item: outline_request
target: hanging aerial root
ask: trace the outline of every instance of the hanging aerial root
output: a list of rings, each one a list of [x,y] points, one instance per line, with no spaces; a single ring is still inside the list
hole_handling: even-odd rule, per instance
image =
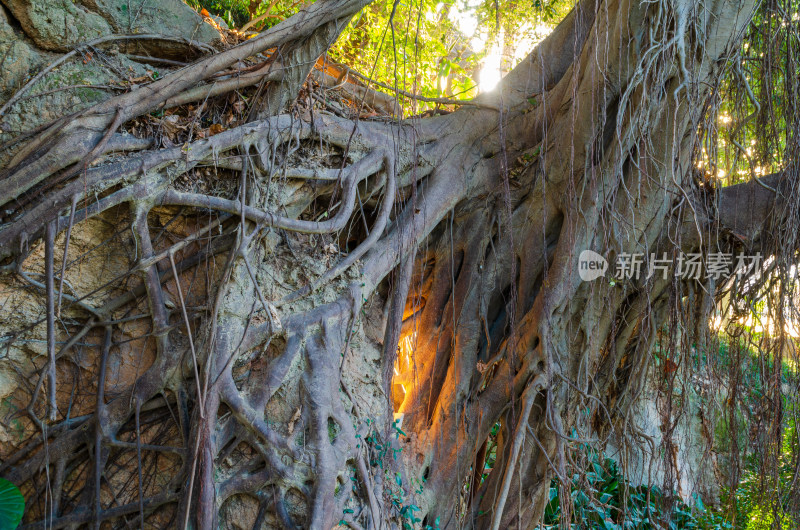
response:
[[[512,479],[514,475],[517,471],[516,466],[519,455],[525,436],[531,410],[535,399],[541,390],[545,387],[547,382],[545,374],[538,374],[527,387],[523,393],[522,398],[522,407],[515,430],[509,458],[504,470],[502,485],[499,496],[497,500],[491,526],[492,530],[498,530],[500,526]]]

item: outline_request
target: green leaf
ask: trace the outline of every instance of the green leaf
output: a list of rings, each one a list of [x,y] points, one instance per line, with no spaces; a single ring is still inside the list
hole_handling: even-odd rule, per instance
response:
[[[705,506],[700,496],[695,494],[695,505],[697,509],[701,512],[705,512],[706,510]]]
[[[0,528],[12,530],[16,528],[22,519],[25,506],[25,502],[24,498],[17,487],[7,480],[0,478]]]

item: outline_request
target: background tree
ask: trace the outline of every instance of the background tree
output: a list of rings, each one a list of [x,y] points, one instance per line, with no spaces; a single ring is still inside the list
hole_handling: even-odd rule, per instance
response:
[[[330,528],[339,523],[352,527],[533,528],[541,521],[554,477],[568,512],[574,448],[587,441],[602,445],[611,431],[628,440],[639,435],[630,417],[659,345],[677,368],[661,371],[671,389],[687,376],[690,355],[708,343],[707,320],[719,299],[741,314],[755,300],[765,300],[778,338],[763,343],[766,406],[762,416],[764,476],[775,484],[782,443],[782,360],[788,347],[784,323],[794,317],[793,278],[797,247],[797,4],[792,2],[583,0],[492,91],[465,102],[418,95],[404,72],[393,72],[383,90],[404,89],[397,104],[343,67],[317,62],[368,0],[319,0],[252,37],[228,32],[227,42],[135,32],[134,2],[77,2],[64,18],[84,37],[106,20],[114,33],[75,48],[40,29],[37,1],[5,0],[8,33],[30,48],[43,50],[42,71],[11,95],[4,105],[1,246],[7,363],[17,371],[16,390],[6,405],[17,436],[0,469],[28,498],[26,521],[34,527],[137,526],[210,528],[243,518],[231,503],[254,504],[253,526]],[[729,282],[704,273],[698,282],[670,274],[581,282],[578,256],[590,248],[610,260],[638,253],[678,260],[680,253],[762,253],[764,266]],[[73,60],[109,64],[125,83],[40,83],[56,67]],[[96,103],[50,116],[27,99],[35,87],[41,97],[76,89],[117,91],[91,96]],[[799,506],[779,490],[770,507],[777,522]],[[427,115],[406,117],[408,100],[432,105]],[[722,101],[734,127],[718,130],[718,111]],[[496,456],[490,473],[484,474],[490,444]],[[31,111],[40,119],[36,127],[22,127]],[[402,34],[390,23],[381,42]],[[733,149],[728,163],[718,149]]]

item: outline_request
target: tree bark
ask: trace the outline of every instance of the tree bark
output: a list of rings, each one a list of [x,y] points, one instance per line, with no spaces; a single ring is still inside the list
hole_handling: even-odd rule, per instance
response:
[[[700,124],[728,56],[738,45],[755,7],[752,0],[672,1],[584,0],[498,87],[448,115],[400,120],[350,119],[292,104],[313,63],[366,1],[322,0],[255,38],[53,123],[17,144],[2,173],[0,248],[5,287],[53,296],[53,264],[41,283],[33,273],[41,241],[66,256],[65,241],[96,230],[93,220],[117,219],[131,240],[109,251],[126,264],[123,273],[100,273],[111,289],[96,295],[70,287],[55,303],[68,317],[45,337],[65,345],[57,355],[61,373],[40,364],[22,371],[33,380],[23,415],[27,442],[5,456],[0,472],[32,495],[44,495],[52,468],[66,469],[66,486],[58,485],[54,514],[30,499],[27,521],[31,527],[65,528],[147,518],[151,525],[214,528],[231,519],[231,500],[247,497],[258,505],[253,521],[266,527],[331,528],[341,521],[353,528],[394,528],[413,521],[438,528],[535,528],[541,520],[552,477],[566,478],[568,446],[587,436],[599,441],[611,430],[629,431],[628,415],[646,376],[655,339],[681,293],[701,290],[669,278],[581,281],[576,263],[582,250],[596,250],[612,263],[623,254],[771,249],[770,229],[793,213],[795,174],[789,170],[754,183],[715,190],[692,171]],[[203,101],[215,75],[273,47],[277,49],[257,71],[263,77],[247,122],[212,136],[167,148],[117,133],[121,128],[169,105]],[[80,346],[99,364],[121,352],[123,320],[143,314],[148,326],[141,345],[153,362],[105,399],[107,369],[91,372],[98,401],[78,417],[68,417],[67,365],[74,365],[81,337],[106,337],[98,346]],[[186,188],[180,178],[198,175],[208,165],[223,171],[232,187],[218,193]],[[124,482],[157,475],[155,454],[175,455],[169,479],[129,489]],[[42,415],[43,380],[49,378],[59,400],[55,422]],[[497,462],[481,484],[487,438],[497,424]],[[410,369],[393,377],[399,340],[411,342]],[[14,332],[19,339],[39,336],[37,317]],[[398,383],[407,388],[401,408],[393,410],[392,395]],[[163,216],[180,218],[181,237],[169,233]],[[315,156],[334,160],[310,169],[303,159]],[[54,281],[76,283],[76,266]],[[149,431],[139,427],[140,407]]]

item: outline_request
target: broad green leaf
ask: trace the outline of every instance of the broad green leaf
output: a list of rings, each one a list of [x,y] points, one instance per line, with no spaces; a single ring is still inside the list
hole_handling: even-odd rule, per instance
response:
[[[17,487],[7,480],[0,478],[0,528],[4,530],[11,530],[16,529],[22,519],[25,506],[25,502],[24,498]]]

